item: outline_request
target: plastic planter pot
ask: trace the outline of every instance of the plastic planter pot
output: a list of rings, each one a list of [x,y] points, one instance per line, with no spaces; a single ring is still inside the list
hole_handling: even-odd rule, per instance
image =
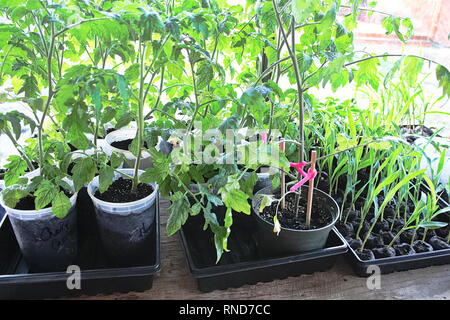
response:
[[[273,194],[272,187],[266,187],[256,193],[252,201],[252,208],[256,218],[256,225],[258,229],[258,233],[260,242],[259,249],[270,255],[288,254],[304,252],[324,248],[329,234],[339,217],[339,208],[335,200],[325,193],[318,189],[314,188],[312,215],[314,215],[314,202],[321,202],[332,217],[332,222],[328,225],[322,228],[307,230],[299,230],[282,227],[279,235],[273,232],[274,227],[273,223],[269,223],[259,215],[259,209],[263,198],[257,195],[269,194]],[[302,186],[302,194],[307,195],[309,186]]]
[[[30,271],[35,272],[45,272],[66,270],[67,266],[72,264],[77,255],[77,217],[75,204],[77,199],[77,192],[69,199],[72,206],[65,218],[61,219],[52,214],[52,208],[47,208],[39,210],[18,210],[5,206],[2,196],[0,202],[5,209],[10,221],[22,253]],[[38,169],[29,175],[39,174]],[[73,184],[68,180],[66,180],[70,184],[73,189]]]
[[[126,161],[124,164],[124,168],[134,168],[136,158],[130,151],[122,149],[117,148],[112,145],[115,142],[123,141],[133,139],[136,137],[136,128],[123,128],[107,134],[105,138],[106,146],[109,152],[108,153],[116,152],[125,155]],[[143,150],[142,156],[139,167],[139,169],[145,170],[153,165],[149,153]]]
[[[151,244],[151,231],[155,218],[156,207],[159,206],[158,197],[158,186],[152,183],[153,192],[145,198],[136,201],[123,203],[112,203],[103,201],[95,197],[95,193],[99,185],[99,178],[97,175],[87,188],[88,194],[92,200],[94,205],[101,240],[106,254],[111,262],[119,266],[133,266],[145,263],[145,256],[148,254],[147,249]],[[135,173],[133,169],[119,169],[119,171],[131,176]],[[116,172],[114,180],[122,176]],[[145,171],[140,170],[139,176]]]

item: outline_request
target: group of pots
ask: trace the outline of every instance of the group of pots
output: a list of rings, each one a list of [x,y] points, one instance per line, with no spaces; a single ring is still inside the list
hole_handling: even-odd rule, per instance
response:
[[[129,266],[140,262],[140,256],[144,255],[150,239],[150,231],[153,226],[158,199],[158,187],[155,183],[151,185],[152,192],[143,198],[132,202],[120,203],[104,201],[98,198],[99,178],[97,175],[81,192],[86,192],[90,196],[77,199],[78,194],[69,178],[67,181],[73,190],[70,200],[71,207],[67,215],[61,219],[52,214],[52,206],[39,210],[21,210],[8,207],[0,196],[0,203],[9,218],[22,253],[29,268],[33,272],[42,272],[63,271],[70,265],[76,262],[78,246],[78,231],[82,234],[83,230],[78,230],[77,207],[90,207],[83,204],[77,206],[77,201],[92,201],[95,212],[99,233],[106,255],[115,266]],[[135,169],[125,168],[134,163],[126,153],[126,158],[131,160],[130,164],[125,162],[123,168],[118,169],[113,180],[118,180],[121,176],[120,172],[132,177]],[[129,153],[129,151],[117,149],[106,144],[106,153],[116,152]],[[24,176],[30,180],[41,172],[37,169]],[[133,129],[119,130],[126,136],[132,134]],[[115,140],[119,131],[115,131],[109,134]],[[139,170],[139,175],[143,174],[144,170]],[[111,139],[107,136],[107,142]]]
[[[78,194],[68,179],[73,191],[70,201],[72,206],[67,216],[61,219],[53,215],[51,207],[38,210],[20,210],[8,207],[0,197],[0,202],[7,212],[23,255],[32,272],[46,272],[63,270],[76,261],[77,255],[77,234],[84,230],[77,230],[77,198]],[[139,264],[140,257],[146,254],[145,250],[148,248],[149,234],[155,219],[156,206],[159,206],[158,185],[152,184],[152,193],[137,201],[120,203],[102,200],[98,198],[99,178],[97,175],[82,191],[87,193],[90,197],[80,197],[79,201],[92,201],[101,241],[107,256],[115,266],[129,266]],[[258,180],[255,186],[252,204],[253,215],[251,222],[260,236],[260,246],[270,255],[291,254],[323,248],[330,232],[339,217],[339,208],[335,201],[322,191],[315,189],[313,208],[317,203],[326,210],[329,216],[326,225],[304,230],[282,226],[279,234],[273,232],[274,227],[273,222],[263,216],[267,208],[260,212],[261,195],[277,193],[272,188],[268,173],[258,173]],[[132,127],[110,132],[103,141],[106,153],[121,152],[127,160],[119,171],[129,176],[133,176],[134,157],[127,149],[127,142],[132,140],[136,131]],[[153,164],[149,154],[144,154],[141,169],[145,169]],[[38,169],[26,175],[30,179],[40,173]],[[121,174],[116,171],[114,180],[121,178]],[[308,188],[306,185],[303,192],[307,192]],[[139,170],[139,175],[145,171]]]

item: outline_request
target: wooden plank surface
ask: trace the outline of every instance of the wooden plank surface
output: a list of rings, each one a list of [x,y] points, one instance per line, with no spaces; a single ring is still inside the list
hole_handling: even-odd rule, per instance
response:
[[[133,292],[107,295],[83,296],[79,299],[217,299],[221,300],[240,299],[250,300],[255,299],[450,299],[450,265],[438,266],[414,270],[381,275],[381,289],[369,290],[366,284],[367,279],[356,277],[344,257],[340,257],[334,267],[326,272],[322,272],[263,283],[224,290],[218,290],[208,293],[201,293],[197,288],[196,281],[190,273],[183,253],[178,235],[173,236],[168,238],[165,233],[169,203],[167,199],[161,199],[160,203],[161,221],[161,248],[162,264],[160,274],[154,278],[152,289],[144,292]]]

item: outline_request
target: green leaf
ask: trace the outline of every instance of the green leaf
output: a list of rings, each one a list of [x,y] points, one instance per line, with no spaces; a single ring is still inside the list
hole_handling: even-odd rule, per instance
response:
[[[242,191],[246,193],[249,197],[253,196],[253,190],[255,185],[258,180],[258,176],[256,172],[252,172],[248,177],[249,178],[245,179],[243,178],[239,180],[240,186]]]
[[[260,195],[258,196],[262,198],[259,209],[259,212],[262,213],[264,209],[265,208],[269,206],[274,202],[277,201],[273,195]]]
[[[369,59],[362,61],[357,64],[359,68],[359,69],[356,74],[356,78],[357,84],[358,86],[363,85],[367,82],[369,82],[374,89],[377,90],[378,86],[377,66],[381,64],[377,58],[369,58]]]
[[[54,198],[52,201],[52,214],[61,219],[62,219],[66,216],[71,207],[70,199],[66,196],[64,192],[60,191]]]
[[[13,155],[8,158],[8,164],[5,166],[6,170],[4,177],[5,186],[10,186],[17,183],[19,180],[20,176],[21,176],[26,172],[27,168],[26,163],[21,157],[16,155]]]
[[[197,79],[197,88],[200,90],[208,86],[213,79],[214,77],[214,71],[212,65],[208,62],[202,61],[204,62],[201,62],[198,68],[196,73]]]
[[[78,191],[82,188],[84,184],[88,183],[93,180],[97,172],[97,167],[95,163],[92,158],[88,157],[82,157],[74,160],[75,164],[72,170],[73,177],[73,181],[76,191]]]
[[[117,84],[121,98],[122,98],[122,105],[126,107],[129,103],[129,93],[125,78],[125,77],[121,75],[117,75]],[[134,77],[135,75],[136,70],[130,70],[128,75],[130,76],[128,77]],[[137,74],[139,77],[139,69],[138,67]]]
[[[231,208],[235,211],[238,212],[242,212],[249,215],[251,213],[250,208],[250,206],[247,200],[249,196],[241,190],[236,189],[232,189],[232,190],[222,193],[222,200],[225,205],[229,208]]]
[[[202,207],[200,203],[199,204],[198,202],[194,204],[191,209],[191,215],[194,216],[198,215],[201,211]]]
[[[116,129],[119,129],[123,127],[128,125],[133,119],[133,114],[129,112],[124,114],[117,120],[117,122],[115,126]]]
[[[171,202],[171,206],[169,207],[169,211],[170,215],[167,222],[166,230],[168,236],[175,234],[187,220],[189,215],[190,209],[190,204],[188,198],[182,192],[178,191],[176,193],[169,197]]]
[[[110,159],[111,165],[114,169],[116,169],[124,162],[124,158],[123,154],[118,153],[116,152],[112,152]]]
[[[449,224],[445,222],[431,221],[427,221],[425,222],[420,222],[418,226],[423,228],[432,229],[437,229],[445,227]]]
[[[443,95],[448,95],[446,96],[450,97],[450,73],[447,68],[439,64],[436,68],[436,79],[437,79],[439,83],[439,88],[440,86],[443,90]]]
[[[105,165],[100,169],[99,174],[99,191],[102,193],[106,191],[110,186],[112,183],[115,176],[113,168],[109,166]]]
[[[59,192],[58,187],[49,181],[48,180],[44,180],[39,186],[35,193],[36,198],[35,199],[35,204],[36,210],[39,210],[46,207],[47,205],[51,203],[58,193]]]
[[[109,106],[107,107],[106,107],[102,113],[102,118],[101,120],[104,124],[110,121],[114,118],[116,114],[116,110]]]
[[[319,9],[320,7],[320,0],[292,0],[292,13],[297,23],[300,24],[304,23],[308,16],[313,12]]]
[[[159,34],[165,33],[166,29],[160,15],[152,9],[148,11],[141,15],[138,24],[143,36],[142,38],[144,41],[148,41],[152,39],[152,34],[155,33],[161,33]]]
[[[16,185],[14,185],[2,191],[2,196],[3,200],[7,207],[14,208],[20,200],[28,194],[29,193],[20,186]]]
[[[331,29],[331,28],[333,24],[336,19],[336,14],[337,6],[335,1],[333,1],[333,4],[322,19],[321,22],[318,26],[319,33],[320,32],[322,32],[324,30]]]
[[[146,169],[144,173],[140,176],[140,181],[144,183],[150,183],[155,182],[159,184],[167,177],[170,171],[170,163],[167,157],[162,160],[158,161],[154,158],[152,156],[152,160],[154,161],[154,166]]]
[[[243,104],[248,106],[250,111],[256,120],[260,123],[262,123],[262,119],[263,113],[265,106],[265,101],[263,96],[260,91],[253,87],[248,89],[242,94],[240,100]]]
[[[24,81],[23,85],[22,86],[19,90],[17,94],[20,95],[18,94],[24,93],[25,97],[28,98],[33,98],[40,92],[37,80],[35,76],[31,74],[32,75],[24,75],[21,77]]]
[[[134,63],[136,64],[133,64],[125,70],[125,74],[124,75],[126,79],[130,82],[136,82],[139,78],[140,70],[140,66],[138,63]],[[121,86],[123,86],[124,85],[122,83]],[[123,87],[121,88],[123,91]],[[120,77],[119,78],[120,80]]]

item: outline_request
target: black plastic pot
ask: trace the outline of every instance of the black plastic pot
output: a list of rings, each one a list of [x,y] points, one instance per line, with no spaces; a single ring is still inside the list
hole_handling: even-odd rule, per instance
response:
[[[154,223],[150,233],[151,240],[144,255],[146,264],[138,266],[136,265],[125,268],[115,268],[107,258],[95,227],[83,221],[85,216],[77,215],[78,225],[78,254],[73,264],[79,266],[81,270],[80,277],[80,289],[68,290],[67,281],[70,275],[66,271],[42,273],[31,273],[29,268],[22,255],[8,217],[4,220],[3,225],[0,220],[0,299],[37,299],[84,295],[109,294],[116,292],[144,291],[152,288],[154,276],[160,271],[161,262],[160,251],[159,211],[157,210]],[[82,225],[88,229],[80,229]]]
[[[216,265],[216,253],[212,232],[202,230],[201,219],[196,216],[189,219],[180,231],[180,237],[190,271],[197,281],[198,289],[203,292],[226,289],[232,287],[238,287],[248,284],[255,284],[259,282],[266,282],[288,277],[328,270],[333,266],[338,256],[347,253],[347,248],[342,237],[334,229],[330,232],[324,248],[294,255],[279,255],[275,257],[263,255],[257,248],[261,245],[258,241],[257,230],[244,228],[239,223],[233,223],[232,230],[228,243],[229,252],[224,253],[220,261]]]
[[[100,236],[107,255],[112,263],[114,263],[118,266],[126,266],[144,264],[146,251],[150,244],[151,240],[150,232],[154,223],[155,214],[159,205],[158,188],[156,184],[152,185],[154,190],[150,195],[140,200],[126,203],[111,203],[99,200],[94,195],[98,187],[99,179],[97,176],[87,187],[87,191],[93,202],[95,209]],[[134,169],[120,169],[120,171],[132,176],[134,173]],[[117,172],[115,179],[122,177]],[[139,174],[144,173],[141,170]]]
[[[274,227],[273,223],[269,223],[259,215],[259,209],[261,204],[262,198],[257,196],[265,194],[269,195],[274,193],[271,187],[266,187],[255,194],[252,203],[252,208],[255,218],[259,236],[260,246],[260,250],[263,250],[267,255],[296,253],[319,249],[324,247],[329,234],[339,217],[339,208],[336,202],[329,195],[318,189],[314,188],[313,201],[312,207],[314,211],[314,203],[320,202],[329,213],[332,218],[332,222],[328,225],[322,228],[307,230],[298,230],[281,227],[281,231],[278,235],[273,231]],[[305,197],[308,193],[309,186],[302,186],[302,193]],[[312,215],[315,214],[313,210]]]

